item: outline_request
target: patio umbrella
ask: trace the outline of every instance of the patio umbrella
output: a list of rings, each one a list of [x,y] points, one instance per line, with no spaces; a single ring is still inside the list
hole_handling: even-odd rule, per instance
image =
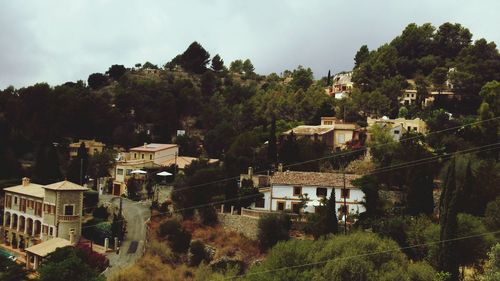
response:
[[[147,174],[147,172],[139,169],[131,171],[131,174]]]
[[[171,176],[172,174],[168,172],[164,171],[158,173],[155,175],[162,176]]]

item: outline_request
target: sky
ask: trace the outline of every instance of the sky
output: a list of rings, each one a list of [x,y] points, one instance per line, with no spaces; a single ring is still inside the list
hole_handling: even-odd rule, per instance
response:
[[[299,65],[312,68],[316,78],[325,77],[329,69],[334,73],[352,69],[354,56],[360,46],[366,44],[371,51],[400,34],[406,25],[413,22],[419,24],[429,22],[437,27],[445,22],[460,23],[474,34],[473,40],[485,38],[489,41],[500,42],[500,18],[497,14],[500,9],[500,0],[420,0],[416,1],[390,0],[352,0],[348,1],[328,0],[170,0],[78,0],[64,1],[0,0],[0,90],[12,85],[18,88],[41,82],[57,85],[68,81],[87,80],[89,74],[97,72],[104,73],[112,64],[122,64],[128,67],[148,61],[161,66],[186,49],[192,41],[198,41],[211,55],[220,54],[227,66],[232,60],[250,58],[258,74],[280,73],[287,69],[293,70]]]

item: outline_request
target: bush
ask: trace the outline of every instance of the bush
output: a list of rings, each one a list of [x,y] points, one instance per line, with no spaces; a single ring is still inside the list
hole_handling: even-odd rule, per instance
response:
[[[175,220],[170,220],[161,224],[158,231],[158,235],[163,238],[167,237],[166,238],[170,246],[174,252],[179,253],[186,252],[189,247],[191,239],[191,234],[182,228],[179,222]]]
[[[77,255],[90,266],[100,272],[104,271],[109,265],[109,261],[107,257],[104,255],[96,252],[91,249],[89,245],[80,243],[76,246],[77,251]]]
[[[205,246],[204,243],[198,240],[196,240],[191,242],[191,245],[189,251],[191,255],[190,261],[190,265],[193,266],[198,266],[202,261],[206,261],[207,259],[207,254],[205,250]]]
[[[84,211],[88,213],[90,213],[93,209],[97,207],[99,200],[99,193],[96,191],[92,190],[88,190],[83,193],[84,198],[83,199]]]
[[[107,220],[109,216],[108,212],[106,207],[102,206],[98,206],[100,207],[95,208],[92,213],[93,217],[97,219]]]
[[[163,238],[167,236],[178,232],[181,228],[181,226],[179,222],[175,220],[170,220],[161,224],[158,231],[158,235]]]
[[[173,253],[172,250],[166,243],[158,241],[152,240],[148,247],[149,252],[154,255],[159,256],[162,262],[172,264],[178,261],[178,256]]]
[[[270,248],[275,245],[278,241],[287,240],[289,239],[289,231],[291,227],[291,223],[290,218],[287,214],[271,214],[260,218],[258,224],[258,239],[260,243],[261,248],[265,250]]]
[[[500,196],[497,196],[495,200],[488,203],[485,212],[484,225],[491,231],[496,231],[500,229]],[[500,239],[500,232],[495,235]]]
[[[218,217],[215,209],[213,206],[209,206],[207,207],[206,207],[199,209],[200,219],[201,217],[201,223],[208,226],[213,226],[217,224],[218,222]]]

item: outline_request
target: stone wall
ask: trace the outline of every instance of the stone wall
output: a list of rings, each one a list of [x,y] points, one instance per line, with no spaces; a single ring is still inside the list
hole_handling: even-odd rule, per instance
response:
[[[228,213],[219,213],[218,216],[219,223],[224,227],[224,229],[233,231],[238,232],[242,234],[251,239],[257,239],[258,227],[258,219],[239,215],[238,214],[232,215]]]

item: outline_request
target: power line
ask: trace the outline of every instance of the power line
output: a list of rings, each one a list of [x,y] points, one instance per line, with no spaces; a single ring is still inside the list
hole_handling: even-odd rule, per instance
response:
[[[438,160],[437,156],[434,156],[425,161],[418,160],[401,163],[391,166],[385,167],[383,171],[379,171],[375,170],[369,173],[363,175],[363,176],[375,174],[382,172],[386,172],[420,165],[429,163]],[[173,213],[177,213],[188,210],[197,209],[203,207],[207,207],[215,205],[229,202],[236,201],[243,199],[247,199],[261,196],[260,192],[259,194],[254,194],[243,196],[202,204],[200,205],[187,207],[174,210]],[[459,151],[446,155],[446,157],[451,157],[455,155],[462,154],[476,153],[485,151],[489,151],[498,149],[500,142],[492,144],[477,147],[473,149],[470,149]],[[159,216],[171,213],[169,212],[161,212],[152,216]],[[142,202],[135,202],[129,204],[142,204]],[[81,227],[83,228],[92,227],[96,225],[90,225],[92,226]],[[406,163],[409,165],[401,165]],[[495,147],[490,147],[495,145]]]
[[[410,249],[425,246],[442,243],[445,243],[462,240],[484,236],[486,235],[500,233],[500,229],[496,231],[488,232],[484,232],[479,234],[464,236],[459,237],[450,239],[446,239],[413,245],[394,249],[379,251],[371,252],[355,255],[344,257],[334,258],[321,261],[301,264],[292,266],[282,267],[274,269],[260,271],[258,272],[248,273],[237,276],[225,278],[224,280],[228,280],[241,278],[247,276],[257,275],[267,273],[281,271],[288,269],[300,268],[304,267],[324,264],[333,261],[345,260],[354,258],[365,257],[375,255],[382,254]]]
[[[496,117],[487,119],[449,128],[420,135],[409,137],[399,140],[399,142],[402,142],[420,138],[423,136],[427,136],[441,133],[453,130],[462,129],[462,128],[494,120],[499,119],[500,117]],[[343,152],[343,153],[336,154],[295,163],[284,165],[283,168],[287,168],[323,160],[325,160],[333,158],[360,152],[369,148],[364,147],[357,150]],[[183,187],[174,190],[171,192],[178,192],[198,187],[224,182],[232,180],[239,179],[239,176],[231,177],[200,184]],[[377,148],[389,145],[391,143],[378,144],[380,145],[374,146]],[[266,172],[267,170],[255,171],[256,174]]]

